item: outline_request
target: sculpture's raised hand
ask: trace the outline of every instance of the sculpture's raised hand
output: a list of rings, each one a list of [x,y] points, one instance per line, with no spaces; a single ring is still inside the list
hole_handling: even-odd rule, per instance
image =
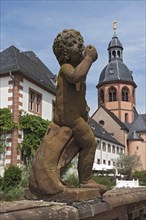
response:
[[[85,50],[85,56],[89,56],[92,60],[92,62],[95,62],[97,60],[98,56],[97,52],[95,47],[91,45],[88,45]]]

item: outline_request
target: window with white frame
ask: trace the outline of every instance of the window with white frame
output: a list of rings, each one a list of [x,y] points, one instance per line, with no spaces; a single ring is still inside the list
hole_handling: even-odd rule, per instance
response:
[[[41,115],[42,113],[42,94],[41,94],[36,91],[32,89],[29,89],[29,108],[28,106],[29,111],[33,112],[33,113]]]
[[[112,153],[115,154],[115,146],[113,144],[112,149]]]
[[[97,162],[97,164],[100,164],[100,159],[98,157]]]
[[[101,148],[100,142],[101,141],[97,140],[97,150],[100,150]]]
[[[102,150],[105,151],[106,151],[106,144],[107,143],[103,142]]]
[[[112,145],[108,144],[108,151],[110,154],[111,150],[111,146]]]

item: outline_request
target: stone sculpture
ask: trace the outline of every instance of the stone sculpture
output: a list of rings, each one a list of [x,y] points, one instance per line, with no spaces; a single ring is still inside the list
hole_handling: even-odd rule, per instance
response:
[[[95,182],[91,179],[92,169],[96,146],[95,137],[88,123],[88,117],[89,108],[85,99],[86,91],[86,77],[91,66],[98,56],[95,47],[90,45],[85,48],[83,38],[78,30],[69,29],[59,33],[54,41],[53,48],[54,53],[60,65],[60,69],[57,81],[57,88],[55,109],[53,121],[48,130],[38,150],[34,159],[30,176],[29,187],[31,192],[36,195],[47,196],[55,195],[63,192],[67,189],[66,185],[60,180],[60,176],[63,170],[74,157],[78,154],[78,168],[80,187],[83,188],[96,188],[101,195],[107,191],[106,187]]]

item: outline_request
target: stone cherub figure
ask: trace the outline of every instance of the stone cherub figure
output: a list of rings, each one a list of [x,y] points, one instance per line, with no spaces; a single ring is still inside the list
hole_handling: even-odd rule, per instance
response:
[[[95,47],[90,45],[85,48],[83,38],[78,30],[69,29],[59,33],[54,41],[53,48],[54,53],[61,67],[59,73],[57,81],[57,88],[55,109],[53,121],[46,134],[37,152],[33,162],[32,171],[30,177],[30,189],[32,193],[47,196],[63,192],[68,187],[60,181],[60,176],[63,170],[70,161],[78,154],[78,170],[80,187],[87,188],[98,188],[100,195],[106,192],[106,187],[97,183],[91,179],[92,169],[96,147],[96,143],[94,135],[88,123],[88,116],[89,108],[85,99],[86,91],[86,77],[91,66],[98,56]]]

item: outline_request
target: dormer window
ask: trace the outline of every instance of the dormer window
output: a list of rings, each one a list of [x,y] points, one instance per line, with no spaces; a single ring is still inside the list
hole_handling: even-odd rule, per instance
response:
[[[109,71],[110,74],[114,74],[114,68],[111,68]]]

